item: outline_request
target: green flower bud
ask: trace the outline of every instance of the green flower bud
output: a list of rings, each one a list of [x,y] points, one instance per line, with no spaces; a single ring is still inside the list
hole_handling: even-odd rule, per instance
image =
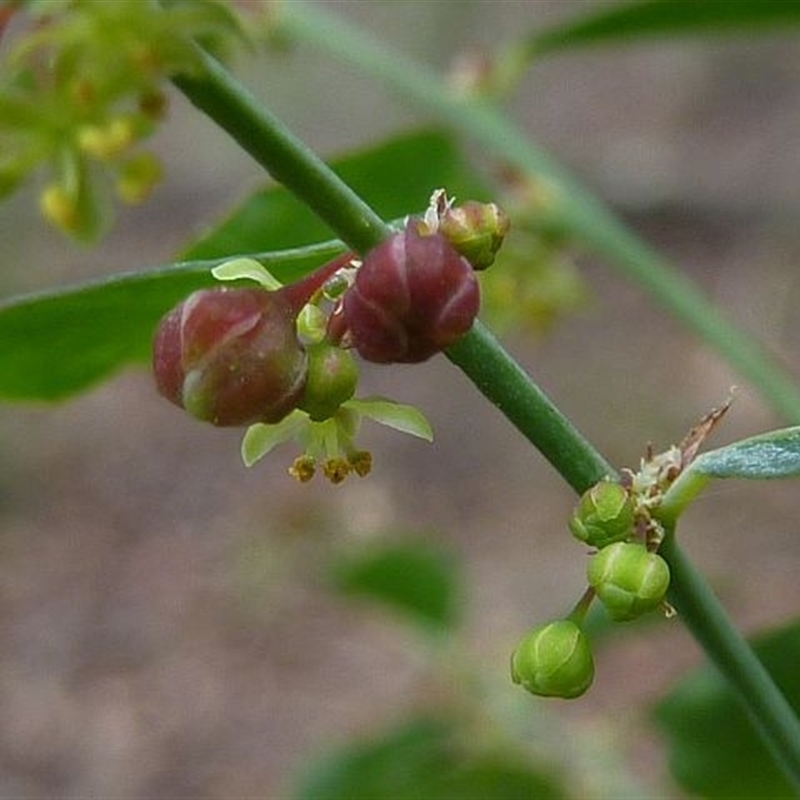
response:
[[[466,258],[476,270],[486,269],[494,262],[495,256],[508,232],[510,224],[508,216],[495,203],[482,203],[475,201],[467,201],[461,205],[446,209],[439,220],[439,231],[462,256]]]
[[[626,539],[630,533],[634,522],[634,502],[627,490],[621,484],[610,481],[601,481],[583,494],[569,522],[569,528],[575,537],[593,547],[602,548],[612,543]]]
[[[306,383],[299,407],[308,413],[313,421],[322,421],[331,417],[341,405],[353,396],[358,380],[358,372],[355,360],[349,351],[324,343],[321,343],[307,347],[309,361]]]
[[[604,548],[590,559],[587,570],[588,581],[614,620],[619,621],[631,620],[645,613],[656,609],[662,604],[670,582],[669,565],[657,554],[649,551],[641,544],[618,542]]]
[[[536,627],[523,638],[512,655],[511,668],[512,680],[533,694],[550,697],[573,698],[582,695],[592,683],[594,675],[594,663],[588,639],[583,630],[572,620],[560,620]]]

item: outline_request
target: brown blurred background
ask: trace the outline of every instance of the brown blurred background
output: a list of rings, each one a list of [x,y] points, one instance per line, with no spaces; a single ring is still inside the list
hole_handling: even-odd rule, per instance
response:
[[[539,754],[559,741],[581,797],[679,796],[666,775],[662,751],[646,724],[646,706],[702,655],[678,622],[656,624],[608,643],[599,654],[596,686],[574,705],[535,703],[508,685],[508,653],[528,626],[568,610],[582,589],[583,559],[563,524],[574,500],[568,487],[444,358],[414,369],[364,369],[365,388],[420,406],[436,428],[432,447],[371,426],[363,431],[377,462],[372,477],[334,488],[320,481],[299,487],[285,473],[286,450],[248,470],[239,462],[239,433],[195,424],[157,397],[145,370],[130,370],[73,402],[54,407],[0,406],[0,797],[285,797],[291,776],[309,755],[387,722],[427,698],[427,661],[410,630],[376,609],[346,603],[328,591],[318,575],[331,549],[387,533],[424,533],[451,546],[464,562],[465,652],[487,682],[497,714],[517,716]],[[545,59],[528,74],[513,101],[512,114],[533,138],[562,160],[799,376],[800,318],[800,49],[791,33],[600,48]],[[579,264],[591,301],[538,341],[512,337],[508,347],[612,463],[635,466],[648,441],[665,448],[739,383],[739,397],[714,441],[720,443],[784,424],[716,357],[608,265],[583,257]],[[31,191],[0,207],[1,295],[167,262],[179,248],[264,179],[259,169],[177,95],[158,142],[169,176],[151,204],[123,214],[113,232],[95,251],[72,246],[41,224]],[[790,619],[800,610],[800,538],[796,484],[716,484],[688,515],[681,537],[740,625],[749,631]],[[367,77],[302,47],[285,56],[263,56],[237,65],[257,94],[307,142],[328,156],[426,122],[426,117]],[[533,26],[546,26],[601,4],[575,1],[343,2],[324,4],[414,56],[445,69],[466,48],[496,47]]]

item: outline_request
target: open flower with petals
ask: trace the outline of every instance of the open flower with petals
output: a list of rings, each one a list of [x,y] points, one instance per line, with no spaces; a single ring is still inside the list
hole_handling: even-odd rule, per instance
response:
[[[363,477],[371,471],[372,459],[370,452],[357,448],[355,438],[363,418],[367,419],[428,441],[433,439],[432,429],[424,416],[418,409],[383,398],[352,399],[344,402],[332,416],[322,421],[315,421],[305,412],[298,409],[276,424],[257,423],[249,427],[242,442],[242,457],[245,464],[250,467],[283,442],[294,441],[303,449],[288,472],[300,482],[309,482],[319,467],[332,483],[341,483],[351,472]]]

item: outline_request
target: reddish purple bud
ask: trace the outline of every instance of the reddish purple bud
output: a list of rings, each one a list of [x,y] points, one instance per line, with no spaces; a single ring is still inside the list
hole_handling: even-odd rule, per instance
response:
[[[198,418],[222,426],[240,426],[262,421],[274,424],[295,408],[304,388],[307,370],[307,355],[297,338],[295,326],[296,311],[282,291],[273,292],[252,288],[198,290],[167,314],[159,325],[154,342],[153,365],[158,389],[168,399]]]
[[[472,267],[440,234],[420,235],[412,222],[405,230],[390,237],[368,253],[356,274],[354,285],[345,294],[343,300],[344,323],[354,346],[365,360],[382,363],[400,362],[407,363],[421,362],[451,345],[471,328],[479,308],[479,286]]]

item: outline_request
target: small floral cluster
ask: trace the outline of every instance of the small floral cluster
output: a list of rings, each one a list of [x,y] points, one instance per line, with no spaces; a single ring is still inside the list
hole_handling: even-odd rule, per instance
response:
[[[525,637],[516,650],[512,660],[512,678],[534,694],[568,698],[577,697],[588,689],[594,677],[594,664],[587,636],[580,625],[593,597],[598,598],[614,622],[629,621],[662,607],[669,616],[672,612],[665,599],[670,581],[670,572],[666,561],[656,552],[663,537],[663,529],[651,512],[656,508],[660,497],[677,474],[674,470],[676,447],[664,453],[644,459],[639,473],[626,473],[622,482],[602,480],[582,495],[569,522],[570,530],[575,538],[593,548],[586,570],[589,589],[569,618],[537,627]]]
[[[165,397],[199,419],[221,426],[249,426],[242,445],[244,462],[252,465],[284,440],[295,439],[304,448],[289,472],[302,483],[311,479],[319,466],[330,481],[338,484],[350,474],[365,475],[371,470],[371,456],[354,444],[359,424],[364,417],[429,440],[432,432],[423,416],[415,409],[381,398],[354,398],[359,376],[353,351],[372,363],[418,363],[449,347],[471,328],[479,309],[479,290],[474,268],[461,251],[465,251],[485,268],[501,243],[508,222],[496,206],[471,203],[455,209],[438,191],[432,200],[435,216],[429,212],[423,220],[409,219],[404,228],[389,237],[358,261],[348,252],[297,282],[282,287],[257,261],[237,258],[212,271],[221,280],[255,279],[261,286],[198,290],[163,317],[154,339],[153,364],[158,389]],[[445,234],[456,219],[458,235],[452,244]]]
[[[211,0],[185,0],[162,5],[138,0],[95,2],[88,0],[58,0],[24,4],[29,13],[14,20],[18,36],[4,54],[0,84],[0,197],[9,193],[44,165],[49,174],[39,199],[42,213],[53,225],[76,238],[91,239],[101,231],[104,213],[101,173],[109,177],[118,200],[131,204],[144,201],[161,178],[162,166],[153,154],[138,148],[165,113],[167,100],[161,85],[170,75],[196,73],[199,63],[193,38],[198,37],[211,44],[242,35],[237,20],[225,4]],[[12,3],[0,10],[0,31],[23,5]]]
[[[629,621],[660,608],[670,617],[674,612],[665,599],[670,583],[670,567],[657,551],[667,533],[658,517],[659,509],[673,484],[695,458],[699,448],[730,406],[730,400],[704,416],[678,445],[656,454],[649,447],[638,471],[624,470],[619,481],[607,479],[599,482],[582,495],[569,522],[569,528],[575,538],[593,549],[586,568],[588,589],[568,618],[535,627],[523,638],[512,656],[512,679],[535,695],[572,698],[583,694],[591,685],[594,675],[594,664],[590,646],[582,622],[593,599],[598,598],[613,621]]]

